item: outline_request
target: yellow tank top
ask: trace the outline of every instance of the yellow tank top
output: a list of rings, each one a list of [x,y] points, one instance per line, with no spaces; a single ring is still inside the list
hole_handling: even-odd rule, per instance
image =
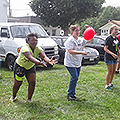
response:
[[[23,53],[27,52],[31,52],[33,56],[33,57],[38,58],[39,54],[39,53],[43,51],[41,47],[36,46],[34,50],[34,54],[32,51],[29,45],[27,43],[26,46],[23,46],[20,51],[18,58],[16,59],[16,63],[22,67],[23,67],[27,70],[31,68],[36,64],[30,61],[25,57]]]

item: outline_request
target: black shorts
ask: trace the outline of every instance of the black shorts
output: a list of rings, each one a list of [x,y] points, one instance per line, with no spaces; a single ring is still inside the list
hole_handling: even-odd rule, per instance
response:
[[[27,70],[23,67],[22,67],[15,62],[13,71],[14,73],[14,79],[15,77],[17,81],[23,81],[24,78],[25,80],[25,78],[28,74],[35,73],[36,75],[36,66],[35,65],[31,68],[28,70]]]

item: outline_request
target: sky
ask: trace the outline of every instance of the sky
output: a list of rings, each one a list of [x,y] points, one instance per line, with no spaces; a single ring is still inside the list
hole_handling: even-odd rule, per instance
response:
[[[32,11],[28,4],[31,0],[10,0],[10,2],[11,6],[10,4],[10,8],[12,9],[12,16],[14,17],[18,17],[21,16],[19,17],[24,16],[35,16],[34,12],[32,12]],[[107,6],[112,5],[110,6],[118,7],[119,6],[120,8],[120,0],[104,0],[107,2],[103,4],[103,6]],[[9,0],[6,0],[8,1],[9,1]]]
[[[30,16],[35,15],[33,11],[32,13],[32,11],[28,4],[30,4],[28,3],[32,1],[30,0],[10,0],[10,5],[11,10],[12,8],[11,13],[13,17],[26,16]],[[6,0],[8,1],[9,1],[9,0]]]

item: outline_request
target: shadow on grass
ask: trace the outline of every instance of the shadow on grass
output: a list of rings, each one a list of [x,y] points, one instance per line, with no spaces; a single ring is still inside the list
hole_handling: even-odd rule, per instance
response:
[[[19,108],[23,110],[27,112],[25,113],[30,113],[31,115],[26,118],[29,119],[39,119],[43,117],[48,118],[49,118],[50,114],[51,114],[55,113],[56,109],[51,106],[46,105],[45,103],[45,106],[42,102],[38,101],[33,101],[32,103],[28,103],[24,101],[22,101],[16,100],[15,103],[18,107],[21,107]]]
[[[4,65],[3,64],[0,68],[3,69],[5,70],[3,71],[9,71],[7,67]]]
[[[76,109],[77,107],[77,110],[84,111],[88,111],[86,112],[91,111],[91,115],[95,116],[94,115],[95,112],[96,114],[102,112],[102,111],[106,111],[107,109],[107,113],[109,110],[109,114],[112,113],[111,108],[111,107],[104,105],[102,105],[93,101],[93,102],[90,101],[84,98],[82,99],[80,99],[76,101],[71,101],[71,102]],[[83,112],[82,114],[84,114]]]
[[[120,89],[118,87],[113,89],[113,93],[118,95],[119,97],[120,93]]]
[[[18,100],[14,102],[18,105],[18,106],[23,108],[25,109],[32,114],[36,114],[36,116],[44,116],[48,117],[52,114],[60,114],[60,111],[64,111],[64,115],[65,114],[67,115],[71,113],[71,109],[73,113],[74,112],[77,110],[83,111],[90,110],[95,111],[93,112],[101,110],[105,111],[107,108],[107,111],[112,111],[110,110],[111,108],[105,105],[101,105],[97,103],[93,102],[95,101],[91,102],[84,98],[83,99],[79,99],[76,101],[69,101],[66,99],[65,101],[65,97],[63,101],[62,100],[58,103],[49,102],[49,104],[46,104],[42,102],[38,101],[34,101],[31,103],[30,104],[24,101],[25,102],[21,101]],[[54,105],[54,106],[51,105],[55,104]],[[84,114],[83,112],[82,114]],[[35,118],[35,115],[34,116]]]

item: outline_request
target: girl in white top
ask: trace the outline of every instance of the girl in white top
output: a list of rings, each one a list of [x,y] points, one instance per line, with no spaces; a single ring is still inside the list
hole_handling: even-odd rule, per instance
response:
[[[71,25],[70,29],[71,31],[71,35],[67,40],[65,43],[65,47],[66,49],[64,63],[65,66],[69,72],[71,76],[71,77],[68,90],[67,99],[70,100],[76,100],[75,94],[76,84],[77,86],[77,81],[79,76],[81,65],[83,55],[87,55],[88,54],[84,51],[83,50],[83,45],[87,43],[89,43],[84,40],[85,39],[79,38],[78,37],[80,33],[80,29],[78,25]],[[93,39],[90,41],[89,41],[90,43]]]

